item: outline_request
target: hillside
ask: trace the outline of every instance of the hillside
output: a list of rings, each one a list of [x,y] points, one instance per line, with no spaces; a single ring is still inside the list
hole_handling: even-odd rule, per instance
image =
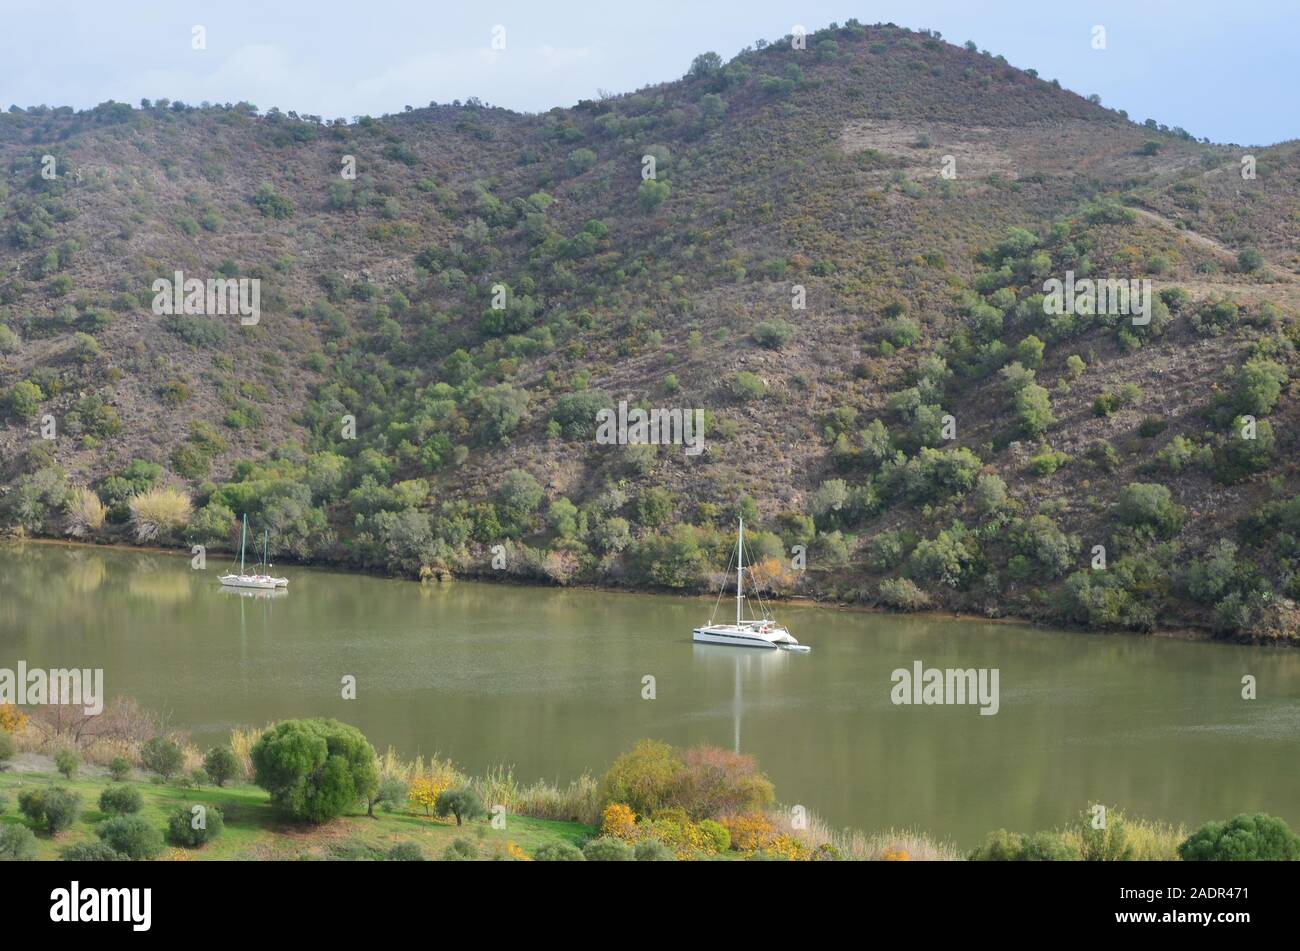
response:
[[[1126,117],[990,55],[897,27],[850,24],[813,33],[802,51],[785,38],[726,63],[701,55],[684,79],[535,116],[460,102],[343,122],[238,104],[106,103],[92,110],[16,108],[0,117],[4,210],[0,243],[0,524],[10,533],[207,546],[229,552],[241,512],[270,529],[280,556],[427,576],[507,574],[554,582],[707,590],[725,564],[734,514],[745,512],[771,592],[913,609],[932,607],[1137,630],[1196,625],[1239,640],[1297,636],[1300,480],[1292,462],[1297,405],[1291,379],[1300,332],[1300,144],[1229,148]],[[594,413],[621,400],[647,407],[705,408],[705,451],[598,444]],[[1148,322],[1044,312],[1043,282],[1075,277],[1150,280],[1157,296]],[[260,319],[155,314],[153,283],[175,274],[259,280]],[[791,545],[807,548],[806,572],[791,564]],[[655,157],[655,181],[643,181],[644,156]]]

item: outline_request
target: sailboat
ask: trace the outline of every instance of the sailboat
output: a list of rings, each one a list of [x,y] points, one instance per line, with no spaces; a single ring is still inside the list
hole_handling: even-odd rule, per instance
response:
[[[220,576],[222,586],[268,590],[287,587],[288,579],[273,577],[267,573],[247,573],[245,567],[245,555],[247,535],[247,517],[245,513],[242,519],[241,530],[240,569],[238,574],[230,573]],[[270,530],[266,530],[264,536],[264,547],[261,565],[269,570],[270,566],[266,561]]]
[[[743,518],[738,521],[736,593],[736,623],[715,623],[717,607],[721,602],[721,591],[709,624],[693,629],[693,642],[746,647],[777,648],[802,652],[810,651],[810,647],[800,644],[785,627],[776,624],[759,597],[759,603],[763,610],[763,617],[746,620],[744,616],[744,605],[745,601],[743,579],[744,565]]]

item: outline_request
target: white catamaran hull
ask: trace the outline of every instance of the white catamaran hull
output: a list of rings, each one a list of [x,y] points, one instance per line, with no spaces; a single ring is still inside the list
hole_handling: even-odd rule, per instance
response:
[[[707,625],[693,630],[693,641],[699,643],[723,644],[731,646],[769,648],[798,647],[798,641],[783,628],[771,627],[764,629],[748,625],[721,624],[723,625]]]
[[[268,590],[287,586],[287,579],[256,575],[231,575],[220,576],[220,583],[225,586]]]

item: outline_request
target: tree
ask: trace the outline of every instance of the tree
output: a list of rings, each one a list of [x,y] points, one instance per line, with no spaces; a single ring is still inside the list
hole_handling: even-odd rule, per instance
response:
[[[1149,527],[1165,538],[1176,534],[1182,523],[1182,509],[1174,503],[1169,489],[1159,484],[1130,483],[1121,490],[1116,511],[1117,516],[1122,523],[1136,527]]]
[[[166,780],[179,771],[184,763],[184,754],[175,742],[164,736],[156,736],[145,743],[141,750],[141,763],[147,769],[157,773]]]
[[[1185,861],[1300,860],[1300,838],[1293,834],[1284,820],[1263,814],[1248,815],[1241,814],[1226,822],[1211,821],[1204,824],[1178,847],[1179,855]]]
[[[124,757],[119,756],[113,758],[108,767],[110,777],[117,782],[123,782],[130,775],[131,769],[130,762]]]
[[[19,797],[19,809],[35,824],[44,824],[52,837],[73,825],[80,811],[82,801],[79,795],[63,787],[53,786],[43,790],[30,790],[22,792]]]
[[[1276,405],[1283,385],[1287,382],[1288,376],[1286,369],[1274,361],[1265,359],[1256,359],[1245,362],[1236,378],[1232,400],[1233,409],[1239,414],[1262,416],[1271,412]]]
[[[437,798],[435,812],[440,818],[450,815],[454,816],[459,827],[464,820],[471,820],[487,815],[482,802],[473,790],[466,788],[443,791]]]
[[[1035,383],[1028,383],[1015,394],[1014,404],[1020,429],[1024,435],[1031,437],[1039,436],[1057,421],[1051,411],[1050,395],[1045,388]]]
[[[606,836],[602,836],[588,842],[582,849],[582,854],[587,861],[634,861],[634,854],[631,846],[617,838]]]
[[[213,783],[220,787],[226,782],[240,774],[241,766],[239,759],[229,746],[216,746],[209,750],[203,761],[203,767]]]
[[[66,778],[70,780],[75,777],[80,763],[80,759],[75,750],[68,748],[62,748],[56,752],[55,757],[56,768]]]
[[[694,58],[687,74],[688,78],[696,79],[712,77],[720,71],[723,65],[721,56],[712,50],[698,55]]]
[[[336,817],[376,792],[378,781],[375,751],[360,730],[332,719],[316,718],[284,721],[264,733],[252,749],[255,783],[270,793],[273,803],[294,818],[319,823]]]

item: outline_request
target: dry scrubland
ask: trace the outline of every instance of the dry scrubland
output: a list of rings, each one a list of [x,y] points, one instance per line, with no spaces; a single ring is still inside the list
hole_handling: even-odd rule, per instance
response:
[[[469,101],[343,123],[244,104],[109,103],[81,113],[40,107],[1,115],[0,524],[8,533],[230,548],[239,514],[272,531],[279,556],[418,576],[489,575],[490,546],[508,547],[507,574],[546,583],[703,589],[717,581],[736,513],[747,515],[768,591],[911,610],[928,607],[1140,631],[1192,625],[1237,640],[1290,641],[1296,636],[1300,523],[1294,448],[1300,152],[1294,142],[1252,149],[1199,142],[1185,131],[1122,115],[987,53],[893,26],[850,23],[815,32],[802,52],[779,40],[726,62],[702,55],[683,79],[528,116]],[[706,452],[600,446],[592,439],[594,410],[617,400],[709,410]],[[1159,296],[1150,323],[1044,314],[1041,283],[1068,270],[1098,278],[1150,278]],[[151,313],[152,281],[176,272],[261,280],[261,323]],[[790,570],[790,546],[808,547],[808,572]],[[641,181],[644,155],[656,157],[657,180]],[[39,176],[43,155],[57,158],[57,179]],[[354,182],[338,175],[346,155],[358,160]],[[58,423],[56,440],[39,438],[46,414]],[[806,289],[807,309],[791,310],[795,284]],[[956,179],[939,177],[945,155],[956,160]],[[1243,155],[1255,157],[1256,178],[1240,176]],[[1106,570],[1092,570],[1096,545],[1106,547]],[[356,417],[356,439],[343,438],[343,416]]]

